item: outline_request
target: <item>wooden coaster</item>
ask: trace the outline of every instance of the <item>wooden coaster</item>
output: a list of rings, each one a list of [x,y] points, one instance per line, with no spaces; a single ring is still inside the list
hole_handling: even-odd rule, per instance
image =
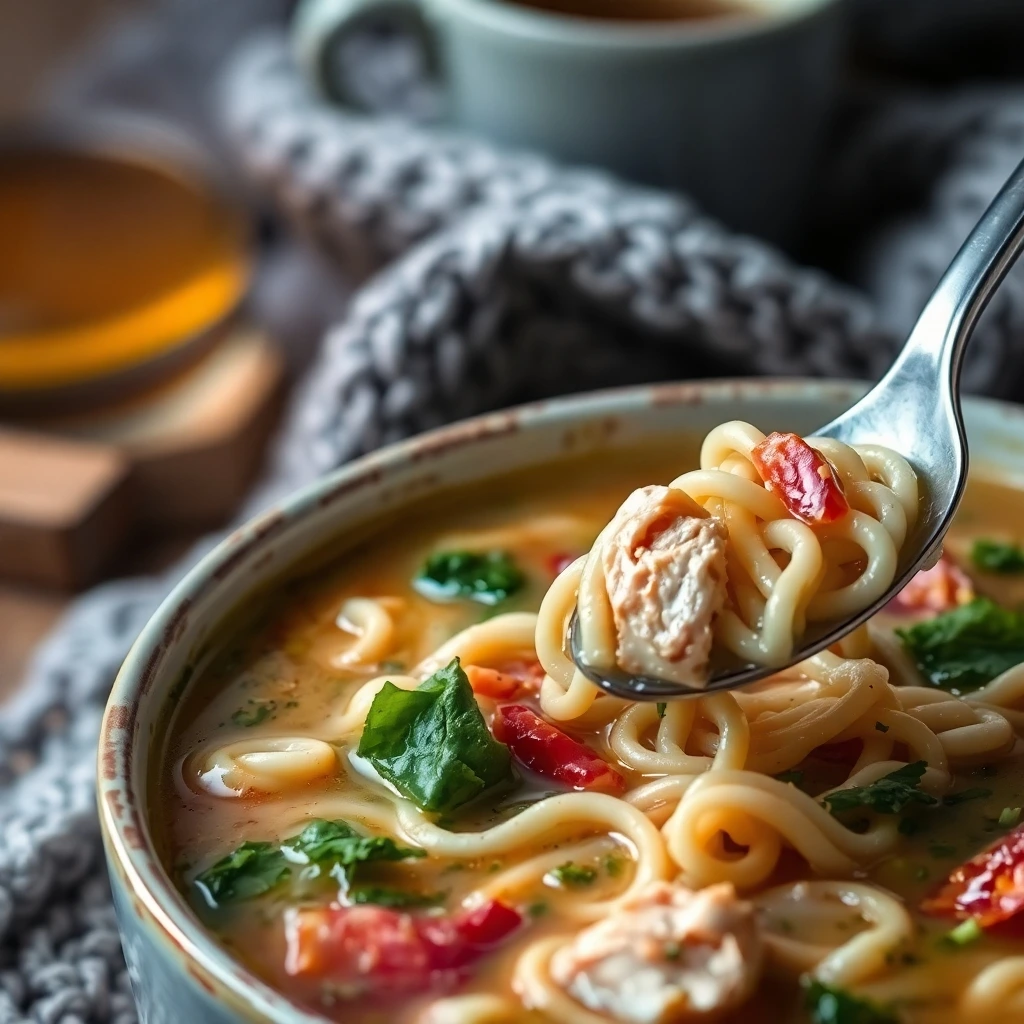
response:
[[[65,589],[78,588],[102,576],[138,534],[194,533],[224,523],[233,513],[261,464],[266,441],[276,421],[284,380],[282,357],[258,329],[238,327],[196,367],[153,392],[87,417],[39,420],[0,432],[0,578]]]
[[[111,446],[0,429],[0,572],[5,578],[60,588],[75,588],[93,579],[127,539],[134,520],[129,484],[129,462],[123,454]]]

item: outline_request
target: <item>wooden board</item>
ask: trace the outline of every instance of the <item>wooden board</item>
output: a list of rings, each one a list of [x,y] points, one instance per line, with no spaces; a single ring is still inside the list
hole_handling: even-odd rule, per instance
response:
[[[239,326],[197,366],[153,392],[88,417],[36,419],[0,433],[0,578],[52,588],[77,589],[112,571],[134,537],[195,533],[229,520],[261,466],[267,440],[277,419],[284,382],[283,362],[273,344],[259,330]]]

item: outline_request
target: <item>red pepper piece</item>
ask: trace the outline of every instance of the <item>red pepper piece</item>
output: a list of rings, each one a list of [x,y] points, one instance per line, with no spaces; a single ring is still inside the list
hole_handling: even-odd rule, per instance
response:
[[[464,666],[464,670],[475,694],[499,700],[509,700],[531,693],[538,692],[545,673],[538,660],[512,660],[501,664],[498,668],[470,665]]]
[[[625,789],[624,777],[589,748],[542,719],[525,705],[507,705],[500,708],[494,724],[496,738],[510,747],[514,756],[529,769],[545,777],[573,788],[618,793]]]
[[[516,910],[498,901],[489,901],[450,917],[418,916],[382,907],[362,906],[289,910],[286,919],[287,956],[286,969],[290,975],[324,977],[362,991],[407,992],[450,986],[473,962],[506,939],[522,925],[523,918]]]
[[[950,559],[944,554],[933,568],[919,571],[904,588],[886,607],[887,611],[897,614],[914,614],[920,612],[941,613],[970,602],[975,596],[972,580]]]
[[[841,519],[849,510],[849,504],[829,462],[796,434],[775,432],[769,435],[752,450],[751,458],[767,489],[778,496],[792,515],[810,525],[822,525]]]
[[[1009,920],[1024,910],[1024,825],[1020,825],[990,848],[954,870],[938,891],[922,902],[922,910],[931,915],[974,919],[985,929]]]
[[[553,578],[556,578],[575,561],[578,556],[566,553],[557,553],[549,557],[546,564]]]

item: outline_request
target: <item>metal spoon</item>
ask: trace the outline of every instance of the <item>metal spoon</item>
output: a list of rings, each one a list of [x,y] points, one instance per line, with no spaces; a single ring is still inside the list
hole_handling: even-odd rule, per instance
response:
[[[882,380],[851,409],[813,434],[850,444],[876,443],[898,451],[911,462],[923,487],[919,519],[902,552],[900,567],[887,593],[850,619],[809,629],[787,664],[793,665],[830,646],[875,614],[905,586],[916,572],[936,556],[964,493],[968,468],[968,453],[958,386],[964,353],[980,314],[1024,246],[1024,162],[1009,179],[958,252],[930,298],[900,354]],[[574,611],[569,628],[570,651],[579,670],[593,682],[614,695],[633,700],[662,701],[672,698],[704,695],[749,684],[787,667],[742,664],[714,673],[705,687],[697,688],[658,678],[633,675],[620,669],[595,668],[582,659],[578,615]]]

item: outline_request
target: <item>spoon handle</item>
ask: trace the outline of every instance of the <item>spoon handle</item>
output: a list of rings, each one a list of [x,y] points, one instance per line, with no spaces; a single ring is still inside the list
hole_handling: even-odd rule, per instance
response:
[[[962,415],[960,410],[959,383],[965,349],[980,315],[1024,247],[1024,165],[1023,161],[1015,170],[963,244],[928,301],[903,349],[878,387],[897,385],[930,392],[932,399],[949,397],[962,434]],[[939,396],[934,390],[937,383]]]

